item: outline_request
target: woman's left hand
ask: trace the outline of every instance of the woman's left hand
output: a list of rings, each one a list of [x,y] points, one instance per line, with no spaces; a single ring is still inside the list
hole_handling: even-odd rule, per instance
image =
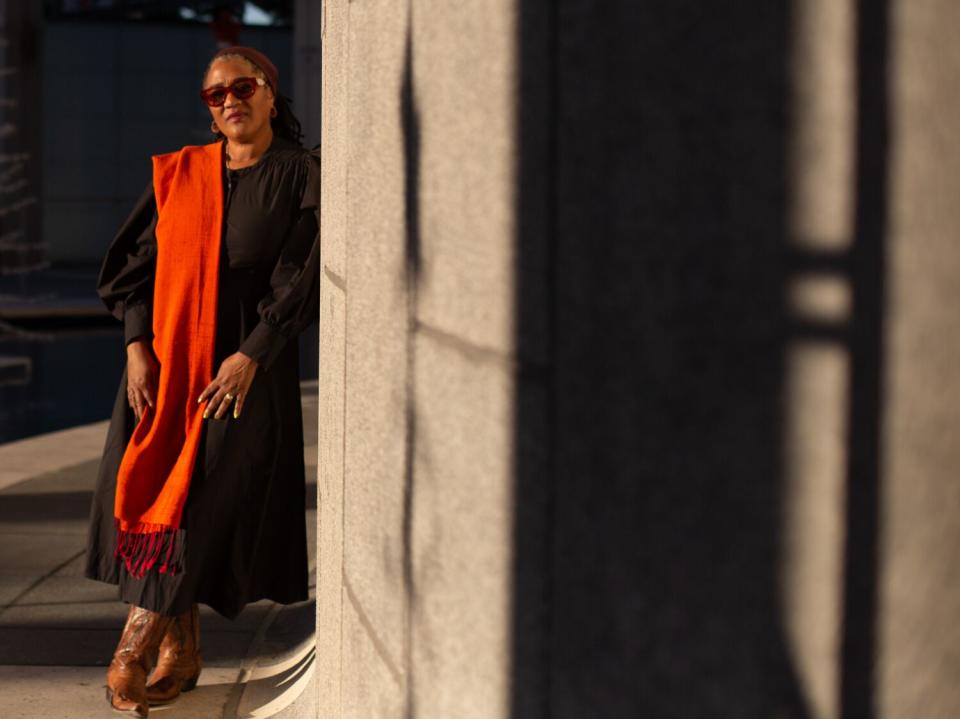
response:
[[[209,400],[203,414],[204,420],[212,414],[215,419],[220,419],[227,413],[230,403],[234,403],[234,418],[238,418],[242,409],[243,403],[258,368],[258,363],[241,352],[236,352],[223,361],[215,378],[203,391],[197,401],[200,403]]]

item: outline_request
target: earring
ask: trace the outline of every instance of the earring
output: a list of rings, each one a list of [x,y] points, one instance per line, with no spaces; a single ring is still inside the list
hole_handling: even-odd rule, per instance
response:
[[[212,133],[214,134],[218,134],[219,133],[219,129],[215,121],[212,121],[211,124],[210,128]]]
[[[273,117],[277,117],[278,113],[278,112],[275,106],[272,106],[271,109],[270,116]]]

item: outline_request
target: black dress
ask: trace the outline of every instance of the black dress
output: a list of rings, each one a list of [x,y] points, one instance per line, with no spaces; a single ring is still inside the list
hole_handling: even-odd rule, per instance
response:
[[[121,600],[169,615],[182,613],[194,602],[203,602],[225,617],[233,620],[248,602],[266,598],[284,604],[308,599],[304,452],[297,335],[319,316],[319,155],[275,135],[272,144],[255,165],[237,170],[224,169],[224,230],[221,245],[214,374],[226,357],[239,350],[260,363],[238,420],[232,418],[232,406],[223,419],[205,419],[181,525],[184,544],[183,571],[174,575],[158,573],[156,565],[139,579],[129,575],[123,562],[115,557],[114,503],[117,469],[137,421],[126,397],[126,367],[122,374],[109,425],[91,509],[85,569],[86,577],[118,585]],[[107,250],[98,279],[97,292],[113,315],[124,322],[125,341],[152,336],[153,273],[155,265],[157,212],[151,182]]]

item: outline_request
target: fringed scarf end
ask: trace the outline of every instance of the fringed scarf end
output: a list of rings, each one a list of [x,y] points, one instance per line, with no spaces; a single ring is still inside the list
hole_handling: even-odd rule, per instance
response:
[[[162,561],[158,567],[160,573],[175,575],[183,569],[184,530],[162,525],[140,524],[123,529],[119,520],[115,519],[117,538],[114,556],[122,560],[131,576],[141,578],[153,567]]]

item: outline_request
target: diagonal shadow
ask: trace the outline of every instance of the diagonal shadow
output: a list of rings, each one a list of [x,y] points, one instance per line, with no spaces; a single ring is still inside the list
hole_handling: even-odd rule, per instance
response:
[[[405,674],[404,717],[411,718],[416,716],[412,628],[416,606],[416,593],[413,562],[413,505],[415,485],[415,457],[417,437],[416,412],[416,365],[417,293],[422,264],[419,205],[420,165],[420,122],[413,82],[412,3],[408,13],[400,97],[400,123],[403,136],[405,231],[405,294],[407,305],[404,429],[403,501],[402,518],[402,570],[405,602],[404,635],[404,668]]]

